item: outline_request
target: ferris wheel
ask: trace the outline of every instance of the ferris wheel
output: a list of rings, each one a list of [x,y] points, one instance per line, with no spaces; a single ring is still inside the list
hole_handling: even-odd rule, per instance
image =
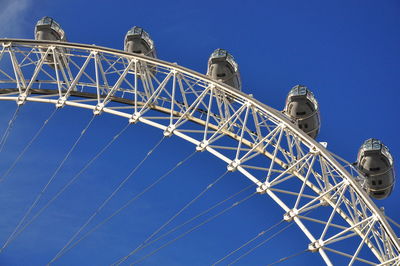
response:
[[[377,139],[367,140],[360,149],[357,162],[351,164],[328,150],[326,143],[315,141],[320,127],[318,103],[313,94],[307,87],[300,85],[294,87],[288,95],[285,108],[282,112],[267,106],[241,91],[241,80],[238,66],[231,54],[222,49],[215,50],[208,62],[208,73],[204,75],[178,65],[157,59],[155,45],[149,34],[141,28],[133,27],[125,37],[125,51],[84,44],[68,43],[64,30],[53,19],[46,17],[39,21],[35,29],[35,40],[1,39],[0,64],[0,100],[17,102],[16,109],[3,133],[0,149],[4,146],[21,109],[31,103],[46,103],[56,107],[37,132],[32,134],[31,140],[1,176],[0,182],[6,179],[57,111],[67,106],[90,110],[93,116],[49,179],[2,245],[0,252],[6,252],[9,245],[55,200],[129,127],[142,123],[162,131],[161,138],[74,234],[47,264],[53,264],[89,234],[81,236],[83,230],[109,202],[143,163],[158,147],[165,138],[177,137],[193,145],[193,152],[142,191],[145,193],[165,177],[197,153],[207,153],[223,161],[227,165],[223,172],[190,201],[128,253],[112,262],[116,265],[129,262],[138,263],[155,253],[157,249],[137,261],[129,261],[133,256],[156,240],[162,230],[227,175],[235,171],[252,183],[250,197],[268,197],[282,209],[279,222],[253,238],[266,234],[281,224],[295,225],[305,236],[304,250],[287,256],[279,261],[293,258],[301,253],[310,252],[320,256],[327,265],[334,265],[338,256],[348,264],[361,263],[375,265],[400,265],[400,241],[391,225],[398,225],[389,218],[375,204],[371,198],[383,198],[389,196],[394,184],[393,160],[387,147]],[[125,119],[127,124],[38,212],[33,211],[93,121],[104,113]],[[253,239],[249,236],[250,240],[219,258],[215,258],[214,264],[224,263],[235,253],[249,244]],[[246,197],[229,207],[233,208],[245,201]],[[194,227],[184,233],[181,237],[198,228]],[[115,216],[113,212],[105,221]],[[349,242],[354,249],[348,250]],[[232,263],[240,261],[240,256]]]

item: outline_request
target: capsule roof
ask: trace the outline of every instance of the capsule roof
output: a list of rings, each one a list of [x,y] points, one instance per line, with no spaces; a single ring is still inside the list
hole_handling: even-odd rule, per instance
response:
[[[154,43],[150,36],[143,28],[136,26],[134,26],[127,32],[125,38],[125,43],[129,37],[139,37],[146,41],[147,43],[150,47],[150,49],[153,49],[154,47]]]
[[[36,35],[37,28],[41,26],[47,26],[54,30],[60,37],[61,41],[65,39],[65,33],[63,29],[61,28],[60,24],[56,22],[53,18],[46,16],[42,18],[36,23],[35,32]]]
[[[302,85],[297,85],[293,87],[288,94],[287,99],[288,101],[291,97],[300,96],[304,96],[314,104],[315,109],[318,109],[318,103],[314,96],[314,95],[306,86]]]
[[[218,48],[212,53],[209,59],[209,64],[211,64],[213,60],[218,59],[223,59],[230,63],[234,69],[235,72],[239,71],[238,70],[238,65],[234,59],[234,57],[224,49]]]
[[[393,159],[391,155],[387,146],[381,141],[377,139],[371,138],[365,141],[360,148],[359,153],[359,157],[363,154],[368,151],[380,151],[389,161],[391,166],[392,164],[393,166]]]

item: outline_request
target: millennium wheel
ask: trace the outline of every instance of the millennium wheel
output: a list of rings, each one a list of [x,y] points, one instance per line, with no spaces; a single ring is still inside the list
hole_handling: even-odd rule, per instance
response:
[[[191,144],[194,152],[175,166],[198,153],[207,153],[221,160],[226,166],[223,172],[195,197],[164,222],[137,246],[113,262],[118,265],[124,262],[137,263],[143,260],[131,261],[132,257],[156,239],[161,231],[224,177],[235,172],[251,182],[252,196],[269,198],[281,208],[281,216],[275,226],[283,224],[295,224],[305,237],[303,252],[317,253],[327,265],[346,262],[351,265],[356,262],[374,265],[400,265],[400,242],[383,211],[374,204],[366,190],[363,174],[353,165],[327,150],[325,143],[319,143],[309,136],[284,114],[258,101],[251,96],[221,82],[176,64],[137,54],[97,46],[62,42],[8,39],[0,39],[1,46],[0,57],[0,100],[16,102],[16,109],[3,135],[2,148],[7,139],[21,109],[33,103],[44,103],[56,107],[42,127],[46,126],[50,118],[59,110],[69,106],[89,110],[93,116],[54,173],[6,239],[0,252],[6,253],[7,249],[42,211],[33,212],[35,205],[45,193],[65,161],[95,119],[107,114],[124,118],[127,124],[110,142],[119,137],[124,130],[142,123],[160,130],[161,140],[143,156],[145,161],[165,138],[179,138]],[[85,228],[101,211],[121,188],[129,177],[129,174],[103,202],[48,263],[54,263],[78,244]],[[238,249],[229,251],[214,259],[214,263],[224,263],[236,252],[252,241],[249,235],[249,242],[238,244]],[[3,175],[1,181],[6,180],[18,160]],[[88,162],[71,181],[85,171],[92,161]],[[257,235],[254,239],[267,234],[273,226]],[[41,127],[36,135],[31,131],[32,143],[41,132]],[[17,159],[24,155],[24,148]],[[232,208],[242,202],[238,201]]]

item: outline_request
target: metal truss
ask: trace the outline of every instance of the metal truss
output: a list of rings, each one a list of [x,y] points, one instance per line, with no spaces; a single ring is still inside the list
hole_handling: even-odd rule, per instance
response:
[[[333,265],[335,255],[347,257],[350,265],[356,261],[370,264],[399,265],[400,243],[381,210],[376,206],[362,187],[363,176],[350,164],[329,152],[323,145],[310,138],[282,113],[235,89],[210,79],[206,76],[172,63],[111,49],[88,45],[67,43],[24,40],[0,39],[0,100],[16,101],[19,106],[29,102],[51,103],[58,107],[71,106],[88,109],[99,115],[103,112],[124,117],[132,123],[141,122],[162,130],[165,136],[177,136],[195,145],[198,151],[206,151],[226,162],[229,171],[238,171],[257,185],[257,192],[267,195],[283,209],[283,219],[295,222],[309,240],[308,249],[321,255],[326,264]],[[354,250],[343,250],[343,246],[353,246]],[[369,258],[363,260],[363,254]]]

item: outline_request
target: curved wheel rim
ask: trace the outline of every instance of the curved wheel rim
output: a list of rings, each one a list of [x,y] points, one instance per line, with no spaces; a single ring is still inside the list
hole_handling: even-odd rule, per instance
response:
[[[210,79],[206,76],[177,65],[159,60],[103,47],[68,43],[4,39],[0,41],[3,47],[0,56],[0,63],[7,65],[0,80],[0,100],[10,100],[22,105],[26,102],[38,102],[56,104],[59,108],[65,105],[94,110],[95,115],[104,112],[127,118],[132,122],[141,122],[163,130],[165,135],[175,135],[196,145],[198,150],[205,150],[227,163],[229,170],[237,170],[257,185],[259,192],[268,194],[285,212],[285,219],[294,221],[310,241],[309,249],[318,251],[328,265],[331,261],[324,250],[330,250],[328,245],[340,239],[345,233],[325,238],[327,229],[333,224],[328,220],[319,238],[305,226],[299,215],[314,203],[321,200],[333,208],[333,213],[339,214],[347,225],[345,232],[355,232],[381,263],[392,261],[400,256],[400,243],[385,217],[356,180],[361,180],[362,176],[347,162],[339,163],[330,152],[295,126],[288,118],[278,111],[259,102],[250,96]],[[317,197],[302,206],[299,202],[303,197],[300,190],[293,208],[281,200],[274,188],[274,182],[284,183],[283,178],[272,174],[273,170],[291,174],[316,193]],[[270,159],[271,163],[269,169],[265,171],[267,180],[263,181],[244,165],[252,155],[259,153]],[[212,144],[226,135],[237,142],[236,150],[229,152]],[[204,131],[194,133],[193,129],[184,127],[188,120],[204,127]],[[56,67],[51,69],[41,57],[52,53]],[[163,122],[146,117],[146,113],[156,111],[163,115]],[[120,111],[118,103],[132,106],[132,112]],[[87,69],[90,64],[94,66],[96,72],[91,74]],[[315,161],[319,161],[320,167],[313,169]],[[93,102],[83,103],[81,99],[92,99]],[[311,166],[303,162],[307,159],[313,162]],[[351,201],[347,196],[351,194],[357,199]],[[314,183],[308,177],[311,172],[314,177]],[[267,144],[275,148],[269,150],[265,148]],[[108,64],[111,70],[107,72],[104,68]],[[41,86],[53,87],[48,89],[40,89]],[[351,169],[354,173],[349,173],[344,167]],[[115,81],[108,85],[107,79]],[[157,68],[157,74],[151,74]],[[286,145],[281,141],[286,138]],[[298,167],[304,163],[305,168]],[[357,253],[351,260],[357,258]]]

